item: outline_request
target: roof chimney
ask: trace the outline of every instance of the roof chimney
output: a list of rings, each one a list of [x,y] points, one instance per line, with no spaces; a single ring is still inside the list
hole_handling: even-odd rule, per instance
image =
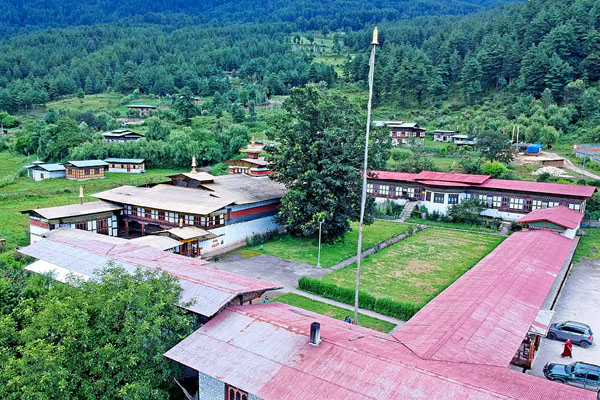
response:
[[[84,194],[83,193],[83,188],[84,187],[80,186],[79,193],[80,205],[83,205]]]
[[[316,322],[312,322],[314,323],[311,323],[310,334],[310,344],[314,346],[318,346],[321,342],[320,331],[320,323]]]
[[[191,171],[192,173],[196,173],[197,172],[196,169],[196,157],[194,156],[192,157],[192,161],[191,165],[192,167]]]

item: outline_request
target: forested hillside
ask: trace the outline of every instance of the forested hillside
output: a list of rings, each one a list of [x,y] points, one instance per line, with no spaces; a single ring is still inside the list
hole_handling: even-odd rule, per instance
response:
[[[128,1],[106,0],[84,0],[80,1],[58,0],[4,0],[0,5],[0,11],[3,17],[0,21],[0,37],[23,33],[37,29],[64,27],[76,25],[87,25],[119,21],[119,24],[145,23],[160,24],[179,27],[205,23],[219,25],[228,24],[285,22],[290,29],[300,30],[347,29],[359,29],[366,25],[386,20],[391,21],[425,15],[451,14],[458,15],[473,12],[503,0],[382,0],[371,2],[356,0],[334,0],[325,2],[316,0],[271,0],[258,2],[253,0],[230,1],[212,0],[160,0],[152,1],[132,0]]]
[[[443,109],[443,104],[452,103],[454,114],[461,105],[479,105],[488,101],[492,110],[485,119],[471,124],[483,129],[497,129],[508,125],[502,121],[511,120],[533,128],[528,131],[527,140],[551,144],[567,134],[590,135],[600,121],[597,84],[600,77],[600,2],[593,0],[534,0],[463,17],[450,24],[440,25],[438,18],[423,18],[421,27],[414,24],[383,24],[380,28],[384,36],[384,44],[378,56],[375,89],[375,97],[378,105],[390,108],[392,104],[399,108]],[[363,51],[346,65],[347,72],[353,81],[365,81],[367,73],[367,54]],[[366,30],[344,36],[345,45],[357,52],[368,47],[370,32]],[[455,128],[456,119],[450,118],[446,124]]]

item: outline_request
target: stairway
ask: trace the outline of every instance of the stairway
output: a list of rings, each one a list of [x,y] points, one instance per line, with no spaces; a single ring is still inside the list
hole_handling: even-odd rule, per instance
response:
[[[417,201],[411,201],[406,203],[400,215],[399,222],[403,222],[411,216],[413,212],[417,205]]]

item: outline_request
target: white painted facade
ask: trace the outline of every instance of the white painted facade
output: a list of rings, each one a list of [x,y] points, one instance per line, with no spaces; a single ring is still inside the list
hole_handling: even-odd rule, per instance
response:
[[[63,223],[61,224],[50,224],[46,227],[42,227],[38,225],[30,224],[30,243],[33,243],[41,239],[43,239],[43,235],[53,229],[56,229],[60,227],[67,227],[71,228],[76,229],[76,223]],[[108,226],[108,235],[116,237],[118,236],[118,223],[117,216],[113,215],[112,217],[109,217]],[[97,233],[97,220],[87,221],[87,231]],[[43,223],[47,223],[47,221],[33,217],[30,217],[30,221],[36,220]]]
[[[28,172],[28,177],[34,179],[34,181],[39,181],[47,179],[65,178],[65,172],[64,170],[60,171],[54,171],[48,172],[50,171],[31,169],[31,168],[27,170]]]
[[[223,249],[239,244],[245,243],[246,239],[261,234],[277,231],[279,227],[275,221],[274,215],[262,218],[224,226],[218,228],[210,229],[210,232],[218,236],[217,238],[204,240],[199,242],[200,250],[202,256],[219,253]]]
[[[117,168],[109,167],[107,171],[107,172],[120,173],[131,173],[138,174],[145,173],[145,169],[142,169],[132,168],[128,170],[127,168]]]

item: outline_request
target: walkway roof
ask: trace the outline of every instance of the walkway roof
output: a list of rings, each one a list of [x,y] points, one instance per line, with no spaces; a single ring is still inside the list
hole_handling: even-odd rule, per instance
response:
[[[547,208],[539,209],[532,211],[518,220],[517,223],[527,223],[545,221],[561,226],[567,229],[574,229],[578,227],[584,218],[584,214],[578,211],[576,211],[564,206],[559,206]]]

